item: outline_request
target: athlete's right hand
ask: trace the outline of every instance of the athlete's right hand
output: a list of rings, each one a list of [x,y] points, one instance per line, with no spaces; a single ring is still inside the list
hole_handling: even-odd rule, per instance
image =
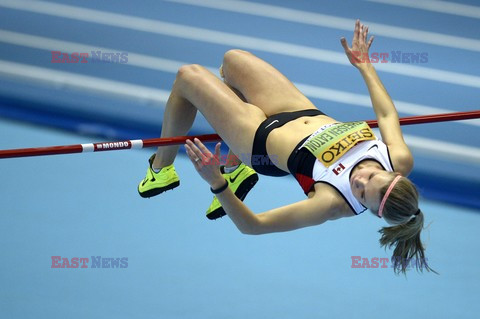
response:
[[[350,48],[347,41],[344,36],[341,39],[341,43],[348,58],[351,64],[359,69],[365,68],[370,65],[369,54],[368,52],[373,41],[374,37],[372,35],[367,43],[368,33],[368,27],[360,23],[360,20],[357,19],[355,25],[354,34],[352,42],[352,47]]]
[[[220,157],[220,149],[221,143],[217,143],[215,150],[215,154],[214,156],[198,138],[194,138],[194,144],[191,140],[187,140],[185,146],[186,152],[193,164],[196,170],[199,174],[213,189],[217,189],[224,185],[225,185],[225,179],[222,175],[219,167],[220,163],[219,159]]]

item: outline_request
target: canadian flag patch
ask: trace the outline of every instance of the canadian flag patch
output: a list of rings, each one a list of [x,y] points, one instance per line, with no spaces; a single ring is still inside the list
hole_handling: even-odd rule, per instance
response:
[[[341,162],[339,165],[338,165],[334,168],[331,170],[333,171],[335,175],[339,175],[341,171],[343,171],[345,168]]]

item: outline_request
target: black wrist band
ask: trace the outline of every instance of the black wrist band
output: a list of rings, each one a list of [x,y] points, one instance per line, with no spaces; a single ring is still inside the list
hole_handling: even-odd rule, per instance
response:
[[[228,188],[228,184],[229,185],[227,180],[225,178],[225,185],[224,185],[218,189],[215,190],[210,187],[210,189],[213,194],[218,194],[222,192]]]

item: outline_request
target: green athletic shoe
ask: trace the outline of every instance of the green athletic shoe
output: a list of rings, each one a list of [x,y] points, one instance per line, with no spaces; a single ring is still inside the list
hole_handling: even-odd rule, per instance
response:
[[[138,185],[138,192],[141,197],[145,198],[149,198],[157,195],[168,190],[170,190],[180,185],[179,177],[178,176],[173,165],[173,164],[162,168],[159,173],[155,173],[152,168],[152,165],[155,155],[154,153],[149,160],[149,165],[145,179]]]
[[[224,173],[224,166],[220,167],[223,177],[228,181],[229,187],[235,194],[239,199],[243,201],[248,193],[258,181],[258,175],[254,170],[243,163],[241,163],[238,168],[234,171],[230,173]],[[226,215],[226,213],[215,195],[211,204],[206,213],[207,218],[211,220],[217,219]]]

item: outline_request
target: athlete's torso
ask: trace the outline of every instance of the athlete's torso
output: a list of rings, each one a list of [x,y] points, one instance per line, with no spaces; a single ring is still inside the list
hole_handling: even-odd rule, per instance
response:
[[[311,180],[306,184],[313,183],[324,183],[335,189],[344,199],[351,211],[358,215],[367,209],[361,202],[356,199],[352,191],[350,179],[352,172],[357,165],[366,160],[376,161],[386,171],[392,172],[394,170],[387,147],[381,140],[375,139],[360,142],[347,151],[345,155],[340,158],[327,167],[319,160],[316,160],[311,173]],[[311,190],[306,188],[305,185],[301,185],[307,193]]]
[[[343,201],[348,205],[342,205],[345,211],[353,211],[356,215],[362,212],[366,209],[352,194],[350,183],[350,175],[355,166],[361,162],[367,160],[373,160],[380,164],[386,171],[393,171],[393,166],[389,155],[387,146],[381,141],[375,138],[372,131],[373,140],[369,140],[358,142],[340,158],[336,159],[330,163],[323,163],[319,160],[316,161],[311,173],[311,180],[306,184],[298,181],[306,193],[317,188],[315,184],[319,182],[327,185],[337,191],[337,195],[341,195]],[[270,156],[274,154],[279,158],[279,168],[289,171],[287,165],[289,156],[301,140],[310,135],[309,140],[325,128],[332,126],[336,128],[339,123],[327,116],[318,116],[314,117],[305,117],[289,122],[284,126],[276,130],[272,131],[271,135],[276,132],[270,140],[267,140],[267,150]],[[343,126],[348,126],[346,122]]]
[[[287,162],[290,155],[301,140],[315,132],[318,128],[331,123],[338,123],[334,119],[324,115],[318,115],[320,116],[306,117],[301,117],[289,122],[282,126],[272,131],[267,138],[267,151],[269,155],[275,155],[278,160],[277,166],[284,171],[288,172]]]

